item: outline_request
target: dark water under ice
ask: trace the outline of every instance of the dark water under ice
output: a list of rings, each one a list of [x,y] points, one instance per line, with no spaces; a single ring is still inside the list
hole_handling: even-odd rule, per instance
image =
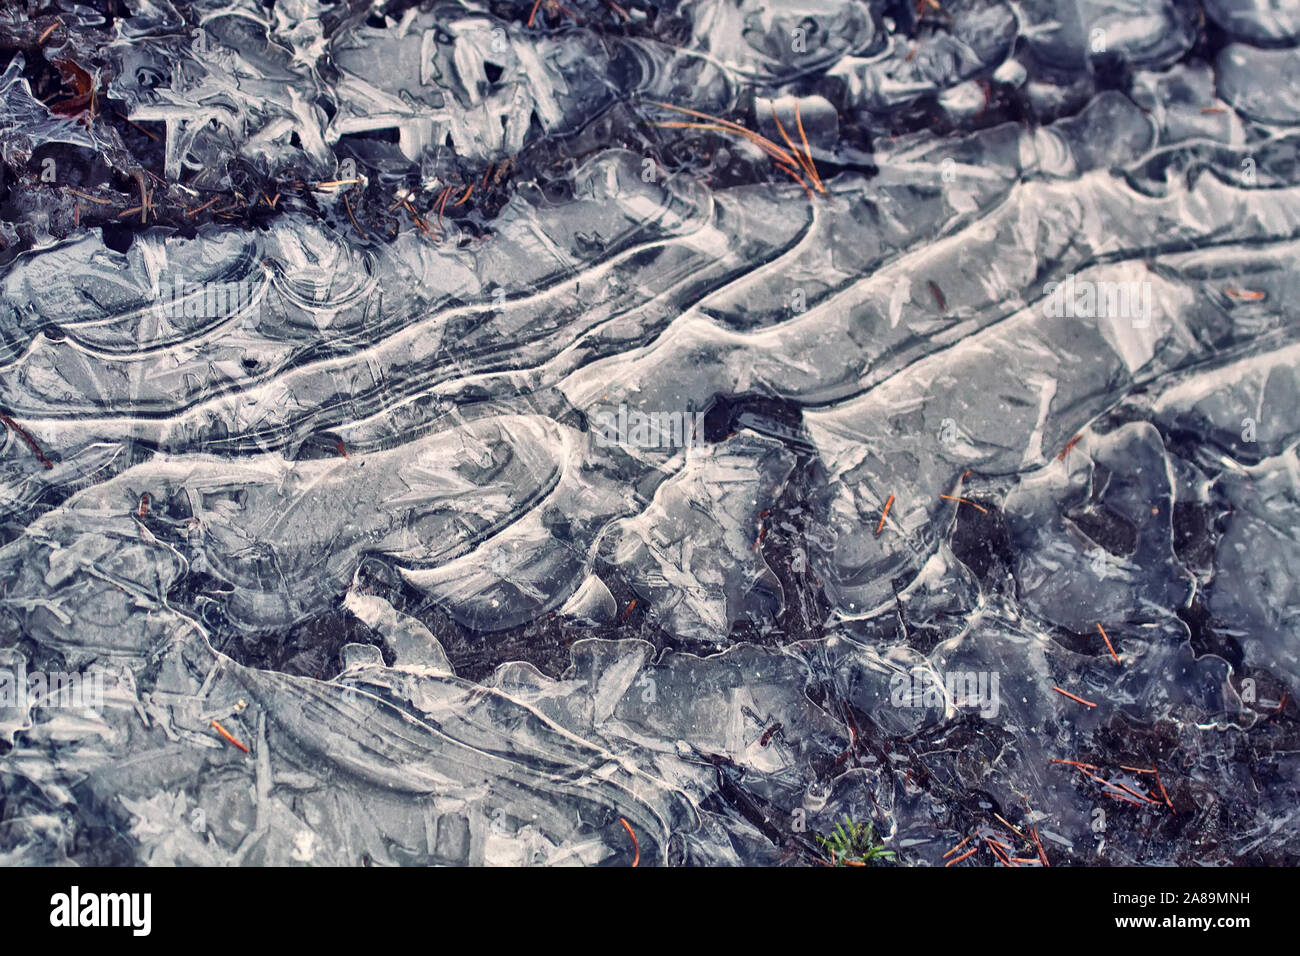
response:
[[[6,167],[0,229],[0,676],[67,674],[100,694],[71,706],[54,693],[0,697],[0,862],[283,864],[811,864],[836,820],[870,821],[902,865],[942,865],[954,844],[994,835],[1022,865],[1298,863],[1296,687],[1300,686],[1300,328],[1288,302],[1300,282],[1300,15],[1269,0],[1057,0],[866,3],[837,0],[566,3],[449,3],[356,10],[321,2],[129,3],[99,10],[60,1],[0,17],[0,155]],[[703,121],[656,102],[725,117],[796,151],[802,125],[813,167],[784,171],[742,134],[654,125]],[[91,119],[69,60],[102,91]],[[988,845],[961,865],[999,865]]]

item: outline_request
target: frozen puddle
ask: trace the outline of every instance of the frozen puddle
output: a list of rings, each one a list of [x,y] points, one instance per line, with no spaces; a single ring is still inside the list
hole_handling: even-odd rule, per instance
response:
[[[578,22],[547,6],[505,22],[479,4],[396,5],[352,19],[315,0],[248,2],[152,4],[110,23],[73,11],[42,61],[14,54],[0,76],[0,154],[9,180],[0,264],[0,862],[40,864],[811,864],[837,821],[869,822],[899,865],[945,865],[962,839],[998,831],[1015,860],[985,848],[960,864],[1295,864],[1300,611],[1297,283],[1300,20],[1265,3],[1207,2],[1211,36],[1181,6],[955,1],[918,19],[910,4],[795,3],[572,4]],[[117,112],[85,117],[70,59]]]

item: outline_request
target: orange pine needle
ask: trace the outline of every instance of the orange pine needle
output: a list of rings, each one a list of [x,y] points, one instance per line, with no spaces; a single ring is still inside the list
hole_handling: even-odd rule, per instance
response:
[[[1106,786],[1116,790],[1121,790],[1143,801],[1153,803],[1159,802],[1122,784],[1118,784],[1103,778],[1086,770],[1083,770],[1086,776]]]
[[[1091,702],[1070,693],[1057,686],[1053,685],[1052,689],[1065,696],[1089,707],[1096,707],[1097,705],[1093,702]]]
[[[719,125],[725,130],[745,137],[777,159],[793,166],[803,166],[794,152],[788,153],[768,138],[752,131],[740,124],[706,113],[657,101],[648,101],[659,107],[708,121],[706,124],[688,124],[656,123],[652,125],[669,128],[715,128]]]
[[[1024,837],[1024,833],[997,813],[993,815],[1001,822],[1015,833],[1023,838]]]
[[[1228,288],[1224,290],[1229,296],[1246,301],[1258,301],[1266,298],[1266,293],[1262,291],[1252,290],[1237,290],[1232,288]]]
[[[422,233],[426,235],[431,234],[431,231],[427,226],[423,219],[419,215],[409,201],[404,199],[401,204],[411,216],[413,220]]]
[[[945,868],[956,864],[966,859],[978,851],[979,847],[977,846],[968,851],[964,854],[949,861],[945,866]]]
[[[467,201],[474,188],[474,184],[470,184],[462,198],[455,203],[452,204],[453,208],[461,205]]]
[[[635,855],[632,864],[633,869],[639,865],[639,844],[631,826],[626,819],[619,817],[620,821],[628,833],[633,843]]]
[[[972,837],[968,836],[946,853],[944,854],[943,858],[947,858],[947,857],[961,849]]]
[[[930,280],[928,286],[940,311],[945,314],[948,312],[947,307],[946,298],[939,287],[934,281]]]
[[[774,165],[792,177],[802,187],[809,198],[812,199],[812,193],[808,186],[800,176],[791,168],[778,162]]]
[[[797,161],[800,168],[809,173],[810,177],[815,177],[815,170],[810,170],[806,158],[798,150],[793,141],[787,133],[776,112],[774,102],[769,104],[774,122],[778,131]]]
[[[1167,805],[1176,816],[1177,812],[1166,791],[1157,769],[1153,771],[1162,796]]]
[[[1068,760],[1054,759],[1049,762],[1054,763],[1071,765],[1079,768],[1096,770],[1098,768],[1094,765],[1081,763],[1076,761]]]
[[[1036,825],[1031,831],[1038,849],[1040,858],[1044,866],[1050,866],[1048,861],[1042,844],[1038,834]]]
[[[210,207],[220,200],[221,197],[217,196],[200,206],[186,213],[186,217],[191,217]]]
[[[883,528],[888,514],[894,500],[894,495],[890,494],[883,509],[882,514],[875,532],[878,537]]]
[[[750,135],[758,136],[740,124],[733,121],[727,120],[704,112],[659,101],[650,100],[650,104],[672,111],[717,123],[731,128],[735,131]]]
[[[938,496],[942,499],[968,504],[985,514],[988,514],[988,510],[982,506],[964,497],[957,497],[941,494]]]
[[[452,189],[449,184],[442,193],[438,211],[437,226],[441,230],[444,210]]]
[[[348,214],[350,220],[365,241],[370,241],[368,236],[357,221],[350,206],[349,198],[345,194],[344,199],[345,208]]]
[[[1134,790],[1123,784],[1116,784],[1112,783],[1111,785],[1116,786],[1130,794],[1146,802],[1156,804],[1160,802],[1149,796]]]
[[[55,468],[53,462],[46,456],[32,436],[8,415],[0,413],[0,422],[19,436],[34,454],[40,463],[48,470]]]
[[[114,205],[112,201],[95,197],[74,189],[70,188],[68,191],[77,196],[90,202],[101,205]]]
[[[52,34],[57,27],[62,26],[61,21],[56,18],[55,22],[50,25],[42,34],[38,39],[38,46],[43,44],[48,37]]]
[[[1112,657],[1116,663],[1120,663],[1120,660],[1114,649],[1112,644],[1100,623],[1096,623],[1097,628],[1101,634]]]
[[[211,725],[225,740],[247,754],[251,753],[249,748],[244,744],[230,734],[217,720],[213,719]]]
[[[1127,802],[1136,806],[1143,806],[1140,802],[1132,799],[1124,795],[1108,791],[1104,791],[1105,795],[1109,797]]]
[[[696,129],[732,133],[743,137],[752,142],[775,160],[794,166],[798,165],[796,159],[771,141],[742,127],[734,127],[717,123],[695,123],[680,121],[666,121],[651,124],[659,128],[680,129]]]
[[[818,191],[824,194],[826,191],[817,171],[812,157],[810,145],[802,124],[798,101],[795,101],[795,112],[796,124],[804,147],[808,169]]]
[[[542,0],[536,0],[530,13],[526,26],[530,27],[533,26],[534,20],[539,8],[540,8]]]
[[[1057,461],[1063,461],[1076,444],[1082,439],[1083,435],[1076,435],[1071,438],[1062,451],[1057,457]]]
[[[1000,845],[995,841],[986,837],[985,840],[994,854],[1004,866],[1010,867],[1012,865],[1007,855],[1000,849]]]

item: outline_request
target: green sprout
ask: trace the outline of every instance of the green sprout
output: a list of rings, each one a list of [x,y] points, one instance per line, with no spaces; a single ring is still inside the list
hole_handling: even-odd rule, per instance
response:
[[[873,823],[856,824],[846,815],[842,823],[837,823],[829,837],[816,836],[817,842],[830,853],[832,864],[838,866],[861,866],[870,865],[878,860],[896,860],[896,852],[887,849],[876,838]]]

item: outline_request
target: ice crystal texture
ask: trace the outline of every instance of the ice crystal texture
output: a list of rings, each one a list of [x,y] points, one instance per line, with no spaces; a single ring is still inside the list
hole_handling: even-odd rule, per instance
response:
[[[1266,1],[1176,2],[743,0],[555,4],[397,3],[363,15],[319,0],[128,4],[132,15],[108,22],[67,1],[61,31],[34,45],[45,24],[7,13],[0,130],[7,194],[0,279],[0,675],[67,673],[103,692],[86,707],[15,692],[0,701],[0,861],[8,863],[615,864],[808,864],[836,820],[870,820],[903,864],[938,865],[957,841],[1008,820],[1024,838],[1018,855],[1064,864],[1297,863],[1297,689],[1300,685],[1300,332],[1289,302],[1300,281],[1300,16]],[[100,86],[93,118],[38,96],[36,68],[74,59]],[[807,158],[787,173],[750,140],[658,103],[728,118]]]

